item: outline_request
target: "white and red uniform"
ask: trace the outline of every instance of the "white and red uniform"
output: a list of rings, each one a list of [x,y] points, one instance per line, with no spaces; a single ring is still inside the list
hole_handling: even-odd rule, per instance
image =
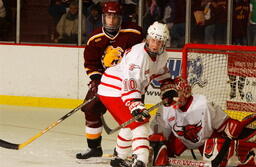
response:
[[[132,47],[124,56],[119,64],[113,67],[108,68],[105,72],[102,77],[101,82],[98,88],[98,95],[106,97],[115,97],[120,99],[124,105],[135,99],[140,99],[143,94],[145,94],[146,88],[153,79],[160,81],[169,77],[170,77],[167,67],[167,60],[168,58],[166,52],[162,54],[157,56],[155,61],[152,60],[144,48],[145,43],[141,43]],[[117,119],[118,123],[121,124],[132,118],[132,116],[129,111],[128,113],[128,118],[125,113],[122,117],[122,121],[119,121],[117,117],[120,117],[120,112],[127,112],[127,111],[121,111],[119,109],[115,111],[110,111],[113,116]],[[109,104],[111,105],[117,105],[116,104]]]
[[[165,106],[160,107],[158,112],[155,117],[150,126],[154,133],[163,133],[166,138],[168,139],[171,132],[177,138],[189,149],[194,149],[204,145],[205,141],[212,136],[213,132],[218,132],[223,130],[223,126],[228,119],[228,115],[218,106],[213,103],[208,102],[205,96],[201,95],[193,95],[193,99],[188,109],[184,112],[179,109],[175,109],[171,107],[163,107]]]
[[[108,68],[104,73],[101,79],[101,82],[98,88],[98,94],[102,102],[118,123],[121,124],[127,121],[133,117],[127,105],[134,99],[140,99],[145,92],[147,87],[153,78],[159,81],[170,77],[167,67],[167,60],[168,58],[166,52],[164,52],[153,60],[151,58],[148,54],[144,48],[146,43],[141,43],[132,47],[131,50],[127,51],[120,63],[115,66]],[[148,140],[149,130],[147,121],[145,122],[135,122],[129,125],[125,128],[121,129],[117,139],[117,143],[116,150],[121,158],[126,158],[129,152],[129,150],[132,146],[133,153],[137,155],[137,159],[138,159],[146,163],[148,162],[148,152],[149,144]]]
[[[141,43],[132,47],[131,50],[126,51],[125,55],[122,60],[119,64],[113,67],[107,69],[102,77],[101,82],[98,89],[98,94],[103,96],[116,97],[121,97],[124,102],[134,99],[141,98],[141,94],[145,94],[145,89],[153,79],[160,81],[170,76],[168,72],[167,65],[166,66],[168,58],[166,52],[156,57],[156,60],[152,60],[148,54],[144,49],[145,43]]]

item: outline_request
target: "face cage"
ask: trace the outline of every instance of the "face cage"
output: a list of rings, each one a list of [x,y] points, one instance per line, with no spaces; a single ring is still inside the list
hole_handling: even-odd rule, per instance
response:
[[[175,109],[177,109],[185,105],[187,101],[187,96],[186,98],[184,94],[181,90],[177,90],[176,88],[170,88],[168,89],[163,92],[161,92],[161,97],[163,100],[163,104],[166,106],[171,106]],[[172,93],[170,92],[171,90],[172,92]],[[167,93],[169,92],[170,94]]]
[[[102,22],[103,26],[106,31],[111,33],[112,32],[116,32],[120,29],[122,21],[122,16],[120,15],[118,15],[119,19],[119,23],[114,27],[107,26],[105,19],[105,15],[103,12],[102,17]]]
[[[173,101],[175,101],[173,105],[171,106],[175,109],[176,109],[180,108],[186,104],[187,100],[187,98],[178,91],[178,96],[176,100]]]

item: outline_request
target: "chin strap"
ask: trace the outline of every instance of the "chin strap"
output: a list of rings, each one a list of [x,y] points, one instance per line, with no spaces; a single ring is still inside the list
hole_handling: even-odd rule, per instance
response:
[[[144,47],[144,48],[152,60],[155,61],[157,56],[163,53],[163,51],[160,53],[158,53],[150,51],[148,43],[146,43]]]
[[[110,31],[109,29],[103,28],[105,33],[110,37],[112,38],[115,37],[119,30],[120,29],[116,30],[112,30]]]
[[[150,51],[149,47],[149,43],[148,45],[147,41],[144,47],[144,48],[151,58],[154,57],[155,58],[159,55],[161,55],[164,51],[166,49],[164,49],[166,45],[165,43],[159,52],[154,52]]]

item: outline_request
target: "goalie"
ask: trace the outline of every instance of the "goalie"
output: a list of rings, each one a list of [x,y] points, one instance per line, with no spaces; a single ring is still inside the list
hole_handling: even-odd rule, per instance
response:
[[[163,166],[168,164],[168,157],[180,156],[186,149],[198,149],[202,155],[204,151],[204,158],[212,161],[221,150],[213,148],[220,148],[224,140],[224,135],[228,136],[231,140],[244,137],[242,140],[238,140],[240,145],[236,147],[245,148],[242,153],[240,152],[235,154],[233,149],[233,155],[229,154],[229,158],[239,154],[243,157],[243,162],[241,164],[255,166],[255,143],[248,142],[247,139],[253,135],[255,136],[255,130],[244,129],[245,125],[241,122],[230,118],[218,105],[208,101],[206,97],[202,95],[192,95],[190,86],[186,80],[181,77],[178,77],[173,80],[171,79],[166,80],[161,86],[161,96],[164,105],[160,108],[150,126],[153,132],[153,133],[150,137],[151,146],[154,150],[153,166]],[[218,142],[210,142],[217,137]],[[229,162],[226,162],[221,164],[224,166]],[[254,117],[248,118],[254,120],[255,120],[255,114]],[[206,147],[204,149],[204,143],[207,143]],[[254,147],[254,155],[252,152]],[[254,156],[248,156],[249,154]]]

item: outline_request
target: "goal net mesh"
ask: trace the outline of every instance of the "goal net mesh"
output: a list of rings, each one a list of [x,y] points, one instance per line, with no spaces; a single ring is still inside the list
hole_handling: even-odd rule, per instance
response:
[[[188,44],[183,48],[182,67],[182,75],[188,79],[192,87],[192,92],[195,94],[202,94],[206,96],[210,102],[212,101],[221,106],[232,118],[241,120],[248,115],[256,112],[256,47],[224,45],[189,44]]]

